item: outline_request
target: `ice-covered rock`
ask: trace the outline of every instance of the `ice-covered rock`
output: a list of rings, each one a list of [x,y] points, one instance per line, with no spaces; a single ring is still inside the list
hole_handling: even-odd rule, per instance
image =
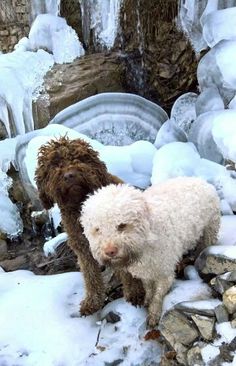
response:
[[[125,93],[101,93],[85,99],[68,107],[56,115],[50,123],[62,124],[101,142],[106,145],[128,145],[135,141],[142,140],[147,140],[153,143],[155,140],[157,132],[161,126],[168,118],[167,113],[159,106],[142,97],[133,94]]]
[[[197,72],[197,77],[201,92],[206,88],[214,86],[218,88],[220,94],[224,101],[227,105],[235,95],[236,85],[236,72],[234,66],[236,59],[236,41],[227,40],[223,40],[218,43],[208,52],[203,56],[198,65]]]
[[[203,90],[198,97],[195,104],[196,111],[196,115],[198,116],[207,112],[218,110],[223,110],[224,108],[224,103],[219,93],[218,89],[214,86],[210,87],[208,87],[203,89]]]
[[[55,251],[59,245],[60,246],[63,243],[67,241],[68,237],[67,233],[63,233],[65,232],[58,234],[57,236],[51,239],[44,243],[43,250],[44,250],[44,254],[47,256],[54,254],[55,254]]]
[[[225,159],[228,159],[236,162],[236,122],[235,124],[236,116],[236,110],[227,110],[214,116],[212,127],[212,135],[215,142],[222,153]]]
[[[177,98],[171,110],[171,118],[173,118],[178,126],[188,135],[188,133],[190,129],[193,122],[195,121],[196,117],[196,111],[195,104],[198,97],[199,96],[195,93],[190,92],[185,94],[184,94]]]
[[[176,141],[187,142],[187,136],[183,129],[179,127],[175,120],[172,118],[163,123],[163,124],[159,130],[156,137],[154,144],[157,149],[168,143]]]
[[[202,158],[208,159],[218,163],[223,163],[223,157],[221,152],[215,142],[212,135],[212,128],[214,123],[214,119],[226,111],[210,111],[212,112],[207,112],[198,116],[198,117],[193,123],[190,130],[188,137],[189,141],[193,142]]]
[[[212,48],[215,45],[222,40],[236,40],[236,7],[228,7],[230,8],[213,11],[206,15],[204,19],[204,24],[202,33],[205,40],[208,46]]]
[[[203,251],[197,259],[195,265],[198,271],[203,275],[217,275],[236,270],[236,246],[211,246],[203,250]]]

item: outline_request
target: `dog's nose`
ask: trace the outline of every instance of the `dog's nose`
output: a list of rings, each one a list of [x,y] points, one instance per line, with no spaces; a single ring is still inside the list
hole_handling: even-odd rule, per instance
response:
[[[104,248],[104,251],[105,255],[106,255],[111,258],[116,256],[118,252],[118,249],[114,244],[110,243]]]
[[[75,172],[73,171],[66,171],[68,172],[64,173],[64,180],[70,182],[68,181],[72,181],[73,180],[75,176]]]

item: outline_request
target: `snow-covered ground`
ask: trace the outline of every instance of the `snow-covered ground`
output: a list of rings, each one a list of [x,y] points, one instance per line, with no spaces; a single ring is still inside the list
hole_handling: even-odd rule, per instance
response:
[[[40,14],[41,7],[34,6],[34,21],[28,38],[22,39],[11,54],[0,54],[0,120],[4,123],[8,136],[19,135],[0,142],[0,210],[1,214],[0,231],[12,238],[23,231],[22,221],[17,205],[11,202],[8,191],[12,182],[6,174],[11,163],[18,168],[25,185],[35,186],[34,178],[38,148],[52,138],[67,134],[71,139],[82,138],[89,142],[106,164],[110,172],[143,189],[148,186],[176,176],[199,176],[215,186],[221,200],[222,216],[218,245],[211,248],[210,253],[216,253],[235,260],[236,236],[236,171],[226,169],[224,160],[229,159],[232,165],[236,163],[236,73],[235,69],[236,31],[235,23],[236,13],[235,1],[230,1],[227,9],[222,9],[222,1],[204,0],[205,8],[199,12],[199,2],[194,0],[180,1],[179,22],[192,43],[197,53],[209,46],[210,50],[200,60],[197,73],[200,94],[187,93],[178,98],[173,106],[170,117],[160,107],[133,95],[98,95],[74,105],[59,113],[46,128],[31,132],[34,128],[31,103],[42,83],[44,74],[56,62],[69,62],[85,53],[75,33],[58,14],[59,1],[42,3],[42,8],[47,8],[49,14]],[[84,295],[83,276],[79,273],[68,273],[50,276],[37,276],[28,271],[17,271],[9,273],[0,271],[0,366],[36,366],[121,365],[128,366],[158,364],[163,352],[162,346],[155,340],[145,340],[146,328],[146,309],[136,308],[121,299],[114,301],[92,316],[84,318],[74,316]],[[163,313],[184,300],[186,306],[215,308],[220,300],[212,299],[209,286],[203,282],[194,268],[187,268],[184,281],[176,281],[172,292],[165,297]],[[84,25],[84,33],[93,29],[97,41],[109,48],[113,44],[117,29],[119,12],[121,1],[116,0],[102,1],[95,0],[95,11]],[[219,338],[202,349],[202,357],[207,365],[213,357],[219,355],[219,346],[225,341],[229,343],[236,335],[229,321],[215,325]],[[44,245],[45,256],[53,253],[56,247],[66,240],[64,232]],[[60,221],[59,209],[55,206],[50,212],[56,229]],[[93,3],[81,0],[82,14]],[[82,125],[77,122],[79,113],[84,119]],[[119,119],[123,121],[122,132],[118,125]],[[236,354],[231,364],[236,366]],[[112,98],[119,101],[112,106]],[[107,124],[107,115],[112,123]],[[132,123],[134,129],[127,128]]]

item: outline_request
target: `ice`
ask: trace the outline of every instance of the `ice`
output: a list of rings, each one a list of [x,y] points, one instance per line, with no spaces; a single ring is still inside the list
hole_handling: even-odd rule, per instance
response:
[[[89,38],[90,30],[93,30],[94,36],[94,43],[95,45],[99,44],[108,48],[109,49],[113,46],[117,33],[119,25],[119,16],[122,0],[79,0],[81,5],[83,28],[83,34],[85,42],[88,46],[89,42]]]
[[[162,147],[155,153],[153,161],[153,167],[151,179],[151,184],[156,184],[171,178],[179,176],[195,176],[200,177],[215,186],[215,187],[220,199],[226,200],[232,210],[236,211],[236,179],[232,178],[230,172],[225,167],[210,160],[200,158],[200,157],[195,147],[192,143],[173,142],[165,145]]]
[[[185,133],[188,134],[192,124],[196,118],[196,112],[195,105],[198,95],[195,93],[190,92],[185,94],[184,94],[177,98],[171,110],[171,118],[173,118],[178,126],[183,129]]]
[[[212,48],[215,45],[222,40],[236,40],[236,6],[231,8],[223,9],[211,12],[205,16],[203,30],[203,36],[208,46]]]
[[[228,106],[230,109],[236,109],[236,96],[234,96],[230,102]]]
[[[2,121],[6,127],[9,136],[14,135],[23,134],[34,129],[34,123],[32,113],[32,100],[34,95],[41,86],[43,82],[43,78],[45,74],[53,64],[53,57],[43,50],[40,50],[36,52],[23,52],[17,51],[7,54],[1,54],[0,59],[0,109],[1,107],[0,116],[3,117]],[[12,127],[12,131],[10,131],[10,124]]]
[[[179,27],[186,35],[186,36],[190,41],[196,53],[198,54],[208,46],[202,36],[202,28],[200,22],[200,18],[207,4],[207,0],[202,0],[201,2],[197,0],[179,0],[179,10],[178,14],[177,23]],[[210,2],[214,2],[216,0],[210,0]]]
[[[43,250],[44,250],[44,254],[47,256],[52,255],[50,254],[55,254],[55,251],[59,245],[60,245],[66,241],[67,241],[68,237],[69,236],[65,233],[60,233],[60,234],[44,243]]]
[[[221,97],[217,88],[213,86],[212,87],[208,87],[203,89],[203,90],[198,97],[195,104],[196,111],[196,115],[198,116],[207,112],[218,110],[223,110],[224,108],[224,103]]]
[[[220,227],[218,240],[217,244],[220,245],[236,245],[236,230],[235,232],[236,224],[236,216],[234,215],[227,215],[221,217],[221,225]]]
[[[56,115],[50,123],[62,124],[94,139],[106,145],[127,145],[139,140],[146,140],[154,143],[156,135],[163,122],[168,119],[167,113],[159,106],[142,97],[128,93],[101,93],[85,99],[68,107]]]
[[[1,214],[0,227],[0,232],[5,233],[8,237],[12,238],[17,236],[21,234],[23,230],[23,224],[20,215],[20,213],[16,205],[12,202],[8,196],[8,191],[11,186],[13,182],[11,178],[7,176],[7,174],[0,169],[0,210]]]
[[[141,308],[137,308],[129,304],[122,299],[116,300],[104,307],[102,311],[91,316],[75,318],[70,315],[77,310],[84,294],[84,287],[81,273],[68,273],[46,276],[37,276],[28,271],[16,271],[7,273],[0,272],[0,326],[2,330],[0,334],[0,359],[2,365],[37,366],[47,366],[56,365],[75,366],[92,365],[103,366],[109,362],[116,364],[117,359],[122,359],[130,365],[152,364],[154,361],[159,362],[161,354],[161,346],[155,341],[144,341],[146,318],[146,311]],[[106,322],[104,318],[111,310],[119,315],[121,320],[114,324]]]
[[[152,162],[156,149],[152,144],[146,141],[139,141],[127,146],[106,146],[101,150],[99,155],[101,160],[105,162],[107,168],[110,173],[116,175],[120,178],[125,182],[141,188],[145,188],[150,185],[150,180],[152,169]]]
[[[17,46],[16,44],[16,49],[25,49],[34,51],[40,49],[45,49],[49,52],[53,54],[54,61],[57,63],[61,63],[72,62],[76,58],[84,55],[85,52],[81,43],[78,38],[76,32],[69,26],[67,24],[65,19],[51,14],[39,14],[34,21],[31,27],[28,38],[28,43],[25,39],[22,44],[22,40]]]
[[[59,14],[60,8],[60,4],[61,0],[31,0],[31,14],[33,21],[39,14],[48,13],[56,16]]]
[[[236,110],[228,110],[223,112],[216,115],[213,121],[212,131],[212,135],[215,142],[222,153],[225,159],[229,159],[236,162],[236,122],[235,124],[236,116]]]
[[[15,150],[17,142],[17,138],[11,138],[9,139],[7,138],[1,141],[0,142],[0,170],[1,170],[6,173],[9,170],[10,166],[11,162],[12,163],[14,167],[15,163]]]
[[[197,162],[200,158],[195,146],[191,143],[176,142],[172,142],[163,146],[155,153],[153,161],[153,167],[151,180],[152,184],[156,184],[166,180],[173,177],[182,176],[186,175],[190,176],[194,175],[194,168]]]
[[[197,77],[201,92],[205,88],[214,86],[218,88],[220,94],[226,104],[234,97],[236,88],[236,73],[234,65],[236,62],[236,41],[227,40],[223,40],[214,46],[207,54],[203,56],[198,65],[197,72]]]
[[[156,137],[154,144],[157,149],[168,143],[176,141],[187,142],[187,136],[186,134],[181,127],[179,127],[175,120],[172,118],[163,123],[163,124],[159,130]]]
[[[193,123],[190,130],[188,140],[194,143],[201,157],[214,161],[218,163],[223,163],[223,156],[215,142],[212,135],[212,128],[214,123],[214,119],[219,115],[222,115],[226,111],[210,111],[212,112],[207,112],[198,116],[198,117]]]
[[[235,260],[236,258],[236,246],[234,245],[213,245],[215,246],[210,246],[205,249],[204,251],[206,254],[204,255],[208,255],[212,254],[218,256],[225,257]]]

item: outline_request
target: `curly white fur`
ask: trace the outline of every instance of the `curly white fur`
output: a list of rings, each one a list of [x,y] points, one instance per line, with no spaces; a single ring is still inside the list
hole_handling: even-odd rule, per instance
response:
[[[198,178],[186,177],[179,177],[151,187],[143,192],[127,185],[111,185],[101,188],[86,200],[82,209],[81,222],[86,236],[89,241],[92,253],[100,263],[108,263],[115,267],[125,269],[135,277],[140,278],[143,282],[146,293],[145,304],[148,308],[149,316],[149,325],[154,326],[159,320],[161,312],[163,298],[170,288],[174,279],[176,265],[184,253],[194,248],[199,241],[205,246],[214,244],[217,238],[220,221],[220,208],[218,196],[213,186]]]

